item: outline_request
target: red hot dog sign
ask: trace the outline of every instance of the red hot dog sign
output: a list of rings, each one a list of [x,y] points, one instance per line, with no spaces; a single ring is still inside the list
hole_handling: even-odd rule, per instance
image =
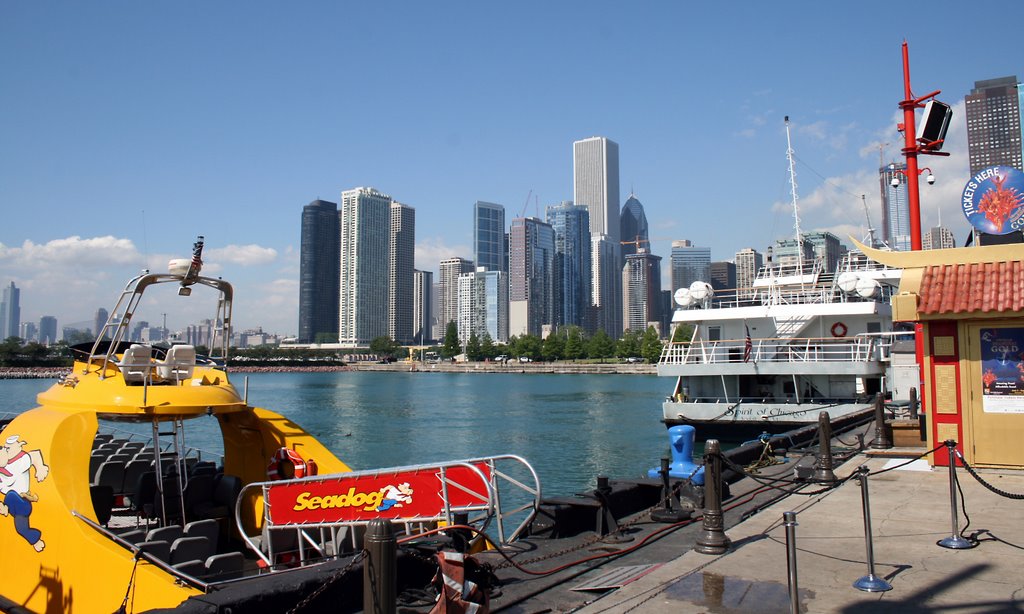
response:
[[[272,525],[359,522],[380,518],[399,520],[435,519],[444,515],[446,489],[449,509],[481,509],[489,506],[488,469],[486,464],[475,465],[479,473],[466,464],[442,467],[435,467],[379,472],[363,475],[338,474],[313,480],[301,480],[272,483],[266,488],[267,521]]]

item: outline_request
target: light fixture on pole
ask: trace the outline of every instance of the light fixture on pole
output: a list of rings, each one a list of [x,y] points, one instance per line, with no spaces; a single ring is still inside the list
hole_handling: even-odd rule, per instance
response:
[[[890,184],[894,188],[898,187],[901,183],[899,175],[907,176],[905,170],[893,168],[892,166],[890,169],[893,175]],[[933,185],[935,182],[935,177],[930,168],[924,167],[918,171],[918,176],[927,172],[925,179],[929,185]]]

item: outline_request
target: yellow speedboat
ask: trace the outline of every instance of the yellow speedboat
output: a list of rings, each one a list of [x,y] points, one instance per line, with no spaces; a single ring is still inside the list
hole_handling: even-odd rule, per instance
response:
[[[9,561],[0,584],[0,609],[18,606],[41,612],[136,612],[173,607],[196,612],[286,611],[324,592],[334,611],[344,602],[359,603],[361,574],[349,573],[358,561],[366,524],[377,517],[399,522],[406,534],[467,518],[483,527],[497,515],[499,541],[511,541],[527,522],[508,532],[497,502],[498,479],[506,474],[496,464],[511,462],[527,467],[529,503],[521,509],[534,510],[541,496],[532,467],[516,457],[499,457],[355,473],[311,435],[280,414],[251,406],[228,379],[226,364],[231,330],[232,286],[224,280],[200,276],[203,237],[198,238],[191,259],[172,260],[169,274],[145,273],[129,281],[96,342],[79,350],[72,373],[37,397],[39,406],[14,417],[0,433],[0,547]],[[219,292],[211,333],[212,359],[199,358],[191,344],[163,348],[127,341],[134,314],[147,288],[176,284],[178,296],[189,296],[195,286],[206,286]],[[190,430],[198,423],[209,438],[212,418],[218,424],[223,454],[203,455],[189,445]]]

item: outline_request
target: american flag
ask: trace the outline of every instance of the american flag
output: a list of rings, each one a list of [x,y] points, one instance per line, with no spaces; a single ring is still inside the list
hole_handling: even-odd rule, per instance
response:
[[[752,352],[752,343],[749,330],[749,326],[745,325],[746,334],[744,346],[743,358],[743,362],[749,362]]]

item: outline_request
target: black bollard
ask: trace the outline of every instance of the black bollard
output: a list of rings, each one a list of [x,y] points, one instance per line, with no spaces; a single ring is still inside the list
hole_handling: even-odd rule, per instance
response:
[[[873,449],[891,449],[893,446],[890,436],[886,433],[886,426],[884,412],[884,402],[882,394],[878,393],[875,399],[875,437],[869,445]]]
[[[818,425],[819,449],[815,462],[815,471],[812,479],[818,482],[834,482],[836,479],[833,469],[833,461],[831,447],[832,431],[828,412],[824,411],[819,413]]]
[[[364,549],[366,553],[363,578],[363,611],[367,614],[390,614],[396,612],[397,602],[397,542],[392,521],[384,519],[374,519],[368,522],[364,539]]]
[[[660,472],[662,479],[662,488],[663,508],[652,511],[651,516],[652,521],[666,523],[677,523],[690,518],[691,514],[691,510],[683,510],[681,505],[676,505],[676,498],[672,493],[669,476],[670,470],[670,459],[666,457],[661,459]]]
[[[911,387],[909,391],[909,402],[908,407],[910,420],[918,419],[919,405],[916,387]]]
[[[957,442],[953,440],[947,440],[943,443],[947,448],[948,452],[950,497],[951,503],[951,522],[952,528],[951,535],[938,541],[937,545],[950,549],[969,549],[975,547],[977,544],[966,539],[960,535],[958,525],[957,502],[957,488],[955,471],[956,467],[955,450]]]
[[[696,540],[694,550],[703,554],[710,554],[714,555],[723,554],[729,550],[731,542],[724,532],[724,519],[721,502],[722,482],[722,476],[719,440],[711,439],[706,441],[704,458],[705,466],[705,485],[703,519],[703,527]]]

